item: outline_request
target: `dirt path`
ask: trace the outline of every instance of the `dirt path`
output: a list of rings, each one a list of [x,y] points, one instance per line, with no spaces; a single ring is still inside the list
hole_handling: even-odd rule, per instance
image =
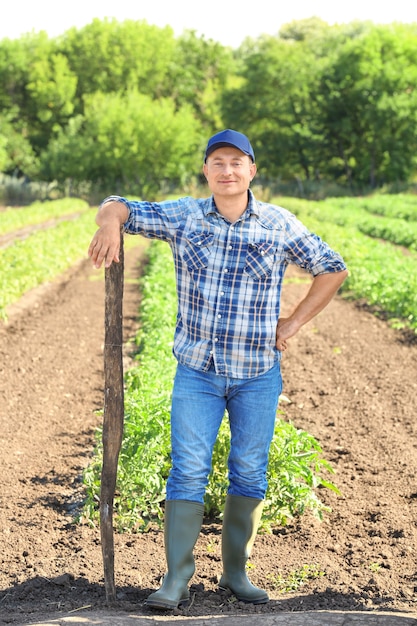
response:
[[[270,535],[258,536],[252,558],[251,580],[267,588],[273,601],[255,611],[268,613],[320,609],[417,611],[417,421],[417,345],[407,342],[401,334],[354,304],[338,298],[294,339],[283,363],[285,394],[292,402],[284,407],[288,419],[315,436],[338,473],[333,478],[343,494],[319,493],[332,509],[322,524],[308,515]],[[8,324],[0,324],[0,433],[1,453],[0,538],[1,546],[0,591],[0,623],[25,624],[83,607],[101,608],[105,603],[99,530],[73,524],[73,515],[82,497],[81,472],[87,466],[94,444],[94,430],[102,421],[96,411],[102,407],[104,286],[103,273],[94,271],[86,261],[66,276],[66,280],[32,294],[12,311]],[[143,536],[127,535],[116,536],[116,581],[121,609],[149,616],[142,603],[164,570],[162,533],[154,530]],[[194,581],[195,598],[186,615],[245,614],[255,609],[232,601],[217,591],[217,576],[220,572],[220,527],[206,523],[196,549],[197,571]],[[139,246],[126,252],[125,341],[134,336],[139,299],[137,285],[143,248]],[[307,565],[317,565],[322,574],[290,594],[277,590],[278,576],[285,577]],[[285,287],[285,307],[291,308],[307,287],[305,282],[291,282]]]

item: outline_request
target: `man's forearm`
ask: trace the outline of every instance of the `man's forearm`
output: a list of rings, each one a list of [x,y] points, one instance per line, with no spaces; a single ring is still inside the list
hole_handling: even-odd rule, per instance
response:
[[[126,206],[123,202],[109,201],[102,205],[97,213],[96,218],[96,222],[99,227],[101,227],[116,220],[120,226],[125,223],[128,218],[129,214],[128,210]]]
[[[322,274],[315,277],[306,296],[289,316],[278,320],[276,332],[276,346],[281,351],[287,349],[287,340],[292,337],[298,332],[300,328],[321,312],[334,296],[348,275],[348,270],[339,272]]]
[[[342,284],[347,277],[349,271],[345,271],[322,274],[315,277],[305,298],[299,304],[289,317],[301,327],[312,319],[326,307],[335,295]]]

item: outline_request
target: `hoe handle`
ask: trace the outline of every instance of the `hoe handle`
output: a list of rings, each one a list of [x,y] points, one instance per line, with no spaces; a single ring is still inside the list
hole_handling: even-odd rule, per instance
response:
[[[120,257],[119,263],[113,263],[110,267],[105,269],[105,335],[104,358],[104,411],[102,436],[103,448],[103,457],[101,477],[100,506],[100,526],[106,597],[108,603],[114,603],[116,598],[114,566],[113,507],[117,473],[118,460],[123,434],[124,412],[123,361],[123,308],[124,264],[123,235],[121,232]]]

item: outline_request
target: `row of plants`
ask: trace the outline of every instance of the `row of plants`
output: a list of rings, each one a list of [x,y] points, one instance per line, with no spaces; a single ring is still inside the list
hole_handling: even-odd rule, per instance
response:
[[[170,466],[170,397],[176,362],[171,351],[176,314],[176,296],[172,257],[168,245],[155,241],[148,249],[148,261],[141,283],[140,330],[136,339],[138,353],[136,358],[137,364],[125,374],[125,430],[120,454],[115,502],[115,524],[119,531],[129,530],[139,532],[147,530],[150,524],[161,523],[163,516],[163,504],[165,497],[165,483]],[[334,470],[323,457],[319,443],[308,433],[296,428],[286,420],[283,411],[278,411],[268,471],[269,486],[264,513],[264,523],[266,527],[285,524],[287,520],[308,510],[320,518],[327,509],[318,496],[317,488],[321,486],[337,491],[336,486],[328,479]],[[227,459],[229,448],[229,427],[226,415],[220,429],[213,456],[213,463],[206,494],[205,511],[208,516],[217,517],[221,515],[227,488]],[[83,519],[93,524],[97,522],[102,456],[101,430],[99,428],[94,458],[84,474],[87,497],[82,515]]]
[[[396,194],[376,194],[371,196],[351,198],[346,197],[336,198],[327,198],[323,203],[328,203],[334,208],[346,209],[349,213],[355,207],[363,211],[376,215],[392,218],[401,219],[412,222],[417,221],[417,198],[415,194],[409,193],[400,193]]]
[[[359,231],[374,238],[379,238],[401,246],[406,247],[413,251],[417,251],[417,199],[415,195],[409,194],[398,194],[396,195],[378,195],[367,198],[347,199],[340,200],[336,199],[326,200],[325,204],[329,204],[334,221],[340,225],[352,224],[356,225]]]
[[[68,198],[40,203],[34,203],[28,207],[20,209],[10,209],[10,224],[16,225],[10,232],[18,232],[22,225],[40,225],[49,222],[46,228],[36,229],[24,239],[16,239],[13,244],[0,249],[0,319],[7,319],[7,307],[15,303],[27,292],[46,282],[53,281],[77,263],[87,258],[87,250],[96,227],[95,222],[96,209],[91,209],[84,200]],[[126,249],[137,244],[134,238],[127,238]],[[0,215],[9,215],[7,210]],[[53,220],[59,218],[58,222]]]
[[[417,200],[415,195],[409,194],[398,194],[396,195],[378,195],[367,198],[358,198],[328,199],[323,203],[325,219],[330,219],[340,225],[355,225],[359,231],[371,237],[383,239],[417,252]]]
[[[395,219],[381,217],[377,219],[371,217],[363,220],[358,226],[358,230],[371,237],[385,240],[400,246],[403,246],[414,252],[417,252],[417,222],[408,222],[403,219]]]
[[[7,307],[16,302],[28,291],[46,282],[51,281],[67,270],[77,262],[87,257],[87,251],[94,228],[94,220],[95,214],[91,211],[85,211],[77,219],[61,221],[52,228],[37,231],[25,239],[17,241],[12,245],[0,250],[0,318],[7,319]]]
[[[330,222],[345,227],[352,227],[373,238],[379,238],[392,243],[409,248],[413,251],[417,250],[417,197],[397,194],[396,196],[380,195],[364,200],[360,198],[329,198],[323,201],[312,202],[291,198],[280,199],[281,203],[295,212],[305,211],[310,216],[322,221]]]
[[[0,229],[0,236],[25,228],[47,222],[49,220],[80,213],[88,210],[89,206],[87,202],[81,199],[75,198],[64,198],[58,200],[33,202],[30,206],[20,208],[8,207],[1,212]]]
[[[280,198],[279,203],[295,213],[312,231],[320,235],[333,247],[341,252],[347,263],[350,273],[342,288],[342,292],[348,297],[354,299],[363,299],[377,311],[387,317],[392,325],[398,328],[408,327],[417,331],[417,254],[413,251],[416,245],[410,242],[410,249],[404,249],[395,244],[405,245],[403,241],[391,242],[396,240],[394,230],[389,232],[385,221],[385,231],[377,230],[378,220],[383,218],[363,217],[363,212],[358,207],[355,199],[346,199],[344,208],[339,210],[337,201],[316,202],[291,198]],[[384,240],[376,239],[363,233],[368,222],[368,233],[384,234]],[[378,200],[381,205],[384,201],[382,195]]]

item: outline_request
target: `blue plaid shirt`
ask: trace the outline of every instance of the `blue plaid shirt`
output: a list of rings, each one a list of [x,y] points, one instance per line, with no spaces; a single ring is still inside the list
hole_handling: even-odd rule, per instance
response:
[[[173,352],[179,362],[194,369],[207,371],[213,362],[217,374],[242,379],[258,376],[268,370],[282,357],[275,345],[276,327],[280,312],[280,295],[285,268],[292,262],[314,275],[342,271],[346,267],[343,259],[316,235],[312,233],[290,212],[280,207],[257,201],[250,190],[248,208],[236,222],[231,223],[218,212],[213,198],[199,199],[188,197],[157,203],[127,200],[118,196],[111,196],[103,201],[116,200],[123,202],[129,210],[129,216],[124,226],[125,233],[138,234],[166,241],[171,247],[175,263],[178,306]]]

